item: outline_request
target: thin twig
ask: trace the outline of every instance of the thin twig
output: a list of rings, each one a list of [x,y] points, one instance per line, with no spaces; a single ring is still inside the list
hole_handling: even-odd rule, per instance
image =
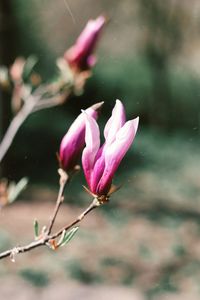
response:
[[[1,162],[11,145],[14,139],[16,134],[21,126],[30,114],[40,110],[60,105],[64,102],[69,95],[71,91],[71,89],[68,91],[63,92],[62,94],[56,95],[46,99],[42,99],[45,92],[45,85],[44,87],[43,85],[36,89],[34,93],[30,95],[25,99],[24,104],[20,110],[12,120],[0,144],[0,162]]]
[[[50,219],[49,226],[47,228],[46,234],[48,235],[50,234],[52,229],[57,215],[60,207],[63,202],[64,198],[64,193],[65,187],[68,181],[69,181],[69,177],[66,172],[62,169],[59,169],[58,172],[60,176],[60,186],[56,203],[52,217]]]
[[[38,102],[33,109],[32,113],[33,112],[36,112],[44,109],[51,108],[56,106],[61,105],[65,102],[67,97],[70,93],[69,92],[65,92],[65,93],[59,95],[53,96],[49,98],[44,99]]]
[[[81,222],[87,214],[88,214],[93,210],[99,206],[100,206],[98,199],[94,198],[94,199],[87,209],[77,217],[74,221],[69,224],[68,224],[59,230],[55,233],[51,235],[45,235],[38,240],[32,242],[27,245],[23,246],[17,246],[4,252],[0,253],[0,260],[9,256],[12,258],[16,255],[20,253],[24,253],[36,248],[39,248],[37,247],[48,245],[48,241],[49,242],[60,236],[63,232],[64,230],[66,231],[73,227],[75,225]]]
[[[39,99],[39,97],[35,97],[29,96],[29,100],[28,100],[17,114],[13,119],[10,124],[0,144],[0,162],[1,162],[8,150],[11,145],[16,134],[19,129],[23,123],[30,114],[32,112],[33,108]]]
[[[62,228],[52,235],[51,238],[54,239],[61,235],[65,229],[65,231],[66,231],[70,229],[70,228],[74,226],[83,220],[86,215],[96,208],[101,205],[97,198],[94,198],[94,199],[87,209],[77,217],[74,221],[67,225]]]

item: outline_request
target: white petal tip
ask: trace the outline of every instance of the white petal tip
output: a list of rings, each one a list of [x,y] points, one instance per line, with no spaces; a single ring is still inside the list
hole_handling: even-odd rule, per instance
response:
[[[97,111],[101,108],[104,103],[104,101],[96,103],[90,107],[95,110],[96,111]]]
[[[135,130],[136,133],[138,128],[139,122],[139,117],[135,117],[137,118],[133,119]]]
[[[122,104],[122,101],[118,99],[116,99],[116,105],[118,103]]]

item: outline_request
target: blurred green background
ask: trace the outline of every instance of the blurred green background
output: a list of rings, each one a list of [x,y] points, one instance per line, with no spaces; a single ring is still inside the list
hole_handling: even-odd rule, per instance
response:
[[[101,120],[108,118],[116,98],[121,99],[125,105],[129,119],[139,115],[141,122],[140,128],[141,134],[146,130],[159,133],[166,136],[177,133],[185,134],[197,141],[199,134],[199,103],[200,91],[199,82],[198,51],[199,47],[198,40],[199,31],[198,14],[198,2],[193,0],[193,5],[168,0],[164,2],[153,0],[115,2],[97,1],[93,6],[89,1],[69,3],[61,0],[55,5],[54,1],[18,1],[2,1],[2,9],[4,6],[5,14],[2,18],[2,24],[1,63],[10,65],[16,56],[27,56],[34,53],[40,59],[36,69],[42,74],[44,80],[51,80],[56,74],[55,62],[57,57],[62,56],[65,50],[71,46],[89,18],[93,18],[102,13],[106,14],[110,20],[98,48],[98,63],[94,71],[94,76],[88,82],[84,94],[78,98],[72,97],[68,103],[62,107],[50,109],[31,116],[19,133],[12,148],[9,153],[7,161],[7,176],[11,177],[22,176],[27,169],[29,174],[35,180],[44,178],[47,168],[54,172],[55,162],[54,153],[59,149],[59,141],[72,121],[79,113],[81,108],[84,108],[99,100],[105,101],[104,109]],[[12,166],[13,155],[18,157]],[[9,108],[5,108],[4,119]],[[4,120],[3,127],[8,120]],[[34,161],[37,168],[33,168]],[[21,171],[17,170],[19,164]]]
[[[156,0],[95,0],[61,0],[57,1],[49,0],[0,0],[0,64],[10,65],[17,56],[37,55],[39,59],[37,69],[45,81],[51,80],[56,74],[55,62],[73,43],[88,20],[103,13],[111,20],[103,34],[98,46],[98,62],[93,71],[93,76],[87,83],[84,94],[79,97],[72,96],[65,105],[33,114],[23,125],[16,137],[3,163],[4,176],[16,180],[28,175],[31,183],[18,202],[6,209],[1,221],[2,233],[2,249],[12,242],[11,232],[26,239],[30,237],[32,213],[38,214],[44,223],[49,216],[45,216],[50,201],[52,205],[55,198],[58,178],[56,173],[57,163],[55,154],[59,147],[60,140],[73,120],[81,110],[98,101],[106,101],[99,121],[102,127],[110,114],[116,98],[120,98],[125,105],[128,118],[140,117],[140,126],[133,146],[124,160],[116,176],[115,183],[123,183],[121,190],[114,196],[109,205],[94,213],[90,221],[84,223],[80,233],[65,252],[47,254],[44,249],[37,252],[38,256],[36,260],[42,267],[37,267],[30,263],[30,258],[36,258],[35,254],[20,258],[16,268],[6,262],[2,269],[2,278],[14,273],[23,286],[24,280],[35,286],[32,290],[37,294],[38,286],[43,286],[47,294],[56,278],[64,282],[68,280],[69,295],[67,299],[83,299],[74,294],[69,287],[79,283],[79,290],[90,299],[104,299],[111,297],[122,299],[198,300],[200,296],[199,284],[200,274],[200,203],[199,199],[200,185],[199,133],[200,111],[200,21],[200,1]],[[66,208],[72,215],[88,203],[88,196],[82,193],[81,185],[86,183],[80,173],[70,185]],[[2,95],[1,100],[1,136],[10,120],[9,95]],[[106,292],[101,296],[101,285]],[[8,216],[18,220],[10,222]],[[52,255],[56,266],[52,267]],[[15,226],[17,222],[27,224]],[[64,297],[60,286],[60,297]],[[93,289],[98,292],[94,298]],[[24,225],[30,230],[24,230]],[[41,209],[45,210],[42,216]],[[5,287],[6,298],[8,293]]]

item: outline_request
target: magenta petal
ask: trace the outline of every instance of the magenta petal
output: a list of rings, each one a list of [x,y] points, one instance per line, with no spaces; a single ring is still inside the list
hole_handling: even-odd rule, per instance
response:
[[[87,182],[88,182],[89,188],[91,185],[91,174],[94,164],[96,155],[99,149],[100,145],[100,134],[98,125],[95,120],[95,119],[90,116],[86,113],[84,113],[86,124],[85,140],[86,146],[83,151],[82,156],[82,162],[83,168]]]
[[[84,146],[85,142],[85,118],[82,112],[75,120],[70,127],[68,131],[63,138],[61,142],[59,154],[59,157],[63,168],[66,170],[72,169],[76,164],[79,156]],[[86,113],[92,117],[97,118],[98,114],[98,113],[94,108],[98,109],[99,106],[103,104],[99,103],[98,103],[93,106],[94,107],[88,107],[90,108],[86,109]]]
[[[114,174],[116,171],[121,161],[125,155],[132,143],[136,134],[138,126],[139,118],[136,118],[136,119],[126,122],[124,126],[117,133],[115,141],[108,147],[105,148],[105,153],[104,151],[105,159],[105,168],[100,181],[99,182],[97,189],[98,194],[104,194],[108,193]]]
[[[82,148],[83,148],[85,141],[84,142],[85,123],[84,119],[82,114],[78,116],[78,117],[71,126],[68,131],[63,138],[61,142],[60,149],[60,160],[64,169],[69,169],[73,168],[75,162],[79,153],[81,147]]]
[[[115,139],[116,135],[119,130],[125,123],[126,118],[125,114],[125,110],[123,105],[121,101],[120,100],[116,100],[116,103],[113,109],[112,114],[112,115],[108,121],[105,126],[104,132],[104,136],[106,140],[106,144],[108,145],[112,143]]]
[[[92,54],[94,50],[98,40],[102,29],[105,23],[105,18],[104,16],[100,16],[95,20],[91,20],[89,21],[77,40],[74,46],[72,46],[69,50],[68,49],[64,55],[65,59],[67,60],[70,65],[80,70],[86,70],[91,68],[95,63],[95,58]]]
[[[76,44],[77,45],[81,48],[80,49],[84,50],[88,47],[93,47],[97,40],[97,36],[101,30],[105,23],[105,17],[103,16],[99,16],[97,19],[93,20],[89,20],[84,29],[78,38]]]
[[[91,190],[95,195],[96,193],[97,188],[100,178],[101,178],[104,171],[105,165],[105,160],[104,155],[100,155],[98,159],[97,160],[98,153],[97,153],[95,165],[94,166],[91,175],[90,186]]]
[[[97,57],[96,56],[92,54],[92,55],[89,56],[87,60],[87,63],[90,68],[92,68],[94,65],[95,67],[95,65],[97,61]]]

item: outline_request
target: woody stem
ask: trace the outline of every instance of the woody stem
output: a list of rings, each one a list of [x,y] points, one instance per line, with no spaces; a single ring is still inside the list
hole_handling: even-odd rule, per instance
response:
[[[96,208],[101,205],[97,199],[95,198],[93,201],[86,210],[82,213],[72,222],[68,224],[53,234],[51,235],[45,235],[38,240],[32,242],[27,245],[23,246],[17,246],[4,252],[0,253],[0,259],[2,259],[9,256],[12,257],[13,257],[17,254],[27,252],[38,247],[47,245],[49,241],[54,239],[58,237],[62,234],[64,230],[68,230],[74,226],[82,221],[86,215]]]

